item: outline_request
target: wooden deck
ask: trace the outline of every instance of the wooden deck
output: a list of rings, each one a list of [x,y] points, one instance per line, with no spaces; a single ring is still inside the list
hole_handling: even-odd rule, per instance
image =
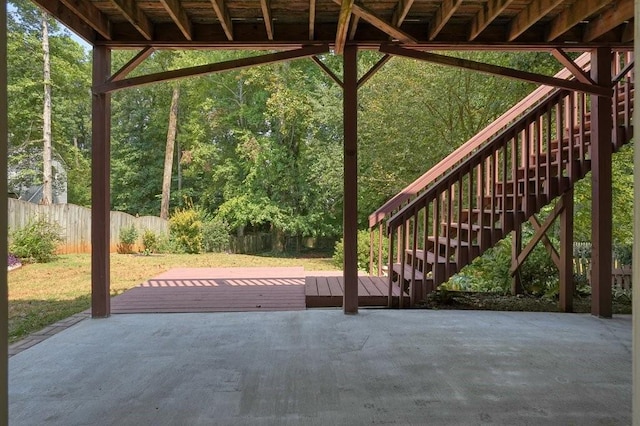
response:
[[[128,291],[111,299],[111,312],[115,314],[138,313],[178,313],[221,312],[278,311],[303,310],[308,307],[341,307],[343,300],[343,279],[340,271],[312,272],[313,276],[306,276],[304,268],[180,268],[171,270],[151,279]],[[386,278],[359,276],[359,306],[387,306],[387,285]],[[394,303],[398,303],[399,289],[394,289]],[[408,307],[408,296],[405,300]]]
[[[343,303],[344,287],[344,280],[342,276],[326,276],[330,274],[324,274],[321,276],[310,275],[305,278],[305,293],[306,305],[309,308],[324,307],[341,307]],[[388,306],[388,279],[384,277],[359,276],[358,281],[358,305],[363,307]],[[400,293],[399,288],[393,287],[393,305],[397,306]],[[405,293],[405,306],[409,306],[409,297]]]

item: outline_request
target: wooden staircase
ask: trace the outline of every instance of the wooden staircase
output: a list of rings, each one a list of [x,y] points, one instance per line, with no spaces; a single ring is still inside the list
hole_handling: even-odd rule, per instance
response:
[[[371,256],[372,273],[377,254],[378,274],[381,274],[384,261],[390,266],[388,276],[390,286],[401,286],[410,296],[411,306],[447,280],[555,199],[568,191],[591,170],[591,96],[562,89],[539,89],[531,95],[462,147],[417,181],[370,216],[370,229],[379,232],[379,243],[384,232],[389,236],[389,258],[382,260],[382,248]],[[612,146],[614,152],[631,139],[633,131],[631,119],[633,102],[632,59],[629,53],[615,54],[614,79]],[[589,67],[587,53],[576,62],[585,69]],[[556,76],[568,78],[566,70]],[[491,131],[492,126],[500,131]]]

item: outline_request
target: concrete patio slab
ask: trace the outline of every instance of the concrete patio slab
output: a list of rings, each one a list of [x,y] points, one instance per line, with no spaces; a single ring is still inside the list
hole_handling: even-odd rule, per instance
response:
[[[363,310],[357,316],[346,316],[339,310],[309,310],[305,311],[191,314],[119,315],[103,320],[85,320],[10,358],[10,421],[12,425],[331,425],[387,424],[472,425],[486,424],[519,425],[625,425],[631,423],[631,316],[619,316],[607,321],[587,315],[469,311],[396,310]]]

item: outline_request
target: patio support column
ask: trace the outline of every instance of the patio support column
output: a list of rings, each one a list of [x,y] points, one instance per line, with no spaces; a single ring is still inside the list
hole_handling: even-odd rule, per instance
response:
[[[343,221],[344,257],[343,275],[344,279],[344,291],[343,308],[345,314],[358,314],[358,280],[357,257],[357,233],[358,229],[357,214],[357,103],[357,85],[358,81],[357,70],[357,46],[348,45],[344,47],[343,62],[343,110],[344,144],[344,190]]]
[[[110,249],[110,148],[111,110],[110,95],[106,93],[93,93],[92,100],[92,219],[91,227],[92,259],[92,301],[91,310],[93,318],[101,318],[110,316],[110,261],[109,257]],[[93,50],[93,87],[106,82],[111,72],[111,50],[103,46],[96,46]]]
[[[8,424],[8,288],[7,265],[7,218],[8,214],[7,203],[7,156],[8,134],[7,111],[7,41],[6,2],[3,1],[0,5],[0,135],[0,193],[4,195],[0,212],[0,270],[2,271],[0,281],[0,413],[0,425]]]
[[[633,292],[632,337],[632,374],[633,380],[632,403],[632,425],[640,425],[640,291]],[[640,173],[636,172],[634,175],[634,208],[636,213],[633,215],[634,219],[634,232],[633,259],[632,264],[637,265],[632,270],[632,282],[640,283],[640,249],[640,214],[638,214],[640,207]],[[640,38],[640,0],[635,0],[635,35],[634,40]],[[634,170],[640,171],[640,149],[634,149]],[[633,117],[633,123],[640,123],[640,108],[634,108]],[[640,44],[634,43],[634,54],[635,58],[640,58]]]
[[[513,266],[517,265],[517,260],[519,256],[522,251],[522,224],[517,223],[512,233],[512,259],[511,263]],[[520,269],[517,269],[510,279],[512,279],[511,288],[511,294],[514,295],[523,294],[523,289],[520,272]]]
[[[559,291],[559,307],[562,312],[573,312],[573,295],[574,291],[573,270],[573,221],[574,193],[573,188],[563,194],[563,204],[564,208],[560,215],[560,238]]]
[[[612,283],[611,279],[612,263],[612,132],[612,97],[591,95],[591,141],[592,183],[592,234],[591,277],[592,299],[591,314],[609,319],[612,315]],[[607,87],[611,85],[611,78],[612,52],[610,48],[601,47],[593,50],[591,54],[591,78],[600,86]]]

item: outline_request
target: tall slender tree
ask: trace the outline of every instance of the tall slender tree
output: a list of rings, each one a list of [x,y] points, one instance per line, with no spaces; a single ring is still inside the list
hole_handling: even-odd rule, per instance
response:
[[[51,204],[53,200],[52,150],[51,113],[51,68],[49,42],[48,15],[43,11],[41,15],[42,27],[43,74],[44,86],[43,121],[43,190],[41,203],[45,205]]]
[[[176,84],[173,88],[169,114],[168,129],[166,143],[164,167],[161,202],[160,217],[167,220],[169,216],[170,195],[171,187],[172,169],[177,131],[178,107],[180,92],[179,85]]]

